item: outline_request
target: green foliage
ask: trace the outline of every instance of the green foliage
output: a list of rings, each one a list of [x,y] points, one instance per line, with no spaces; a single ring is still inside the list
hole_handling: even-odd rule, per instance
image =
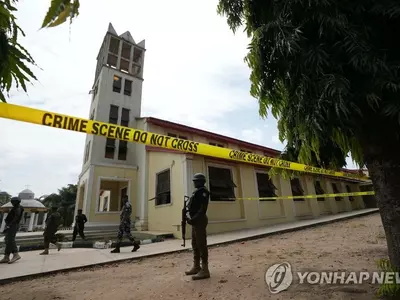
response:
[[[9,202],[11,198],[11,195],[6,192],[0,192],[0,206],[1,206]]]
[[[37,79],[31,70],[28,65],[37,65],[29,53],[18,41],[19,34],[25,35],[23,31],[16,22],[16,18],[14,14],[17,9],[15,5],[19,0],[0,0],[0,101],[6,102],[6,94],[9,98],[9,93],[14,84],[18,90],[19,86],[27,93],[27,83]],[[80,4],[78,0],[71,1],[67,0],[52,0],[51,4],[42,24],[41,28],[50,27],[55,27],[66,22],[69,17],[71,24],[73,19],[79,15],[79,6]]]
[[[385,297],[387,299],[399,299],[400,297],[400,285],[395,283],[383,283],[379,288],[377,292],[377,295],[381,297]],[[384,272],[397,272],[388,259],[381,259],[377,261],[377,265],[380,270]]]
[[[6,1],[0,1],[0,100],[6,103],[5,91],[9,97],[9,92],[14,82],[17,88],[21,86],[26,93],[27,91],[26,83],[33,79],[37,79],[27,65],[28,64],[35,65],[35,62],[29,53],[18,41],[19,34],[25,35],[21,28],[17,25],[14,13],[17,9],[13,6],[17,1],[4,0]]]
[[[51,0],[51,4],[45,17],[42,24],[41,28],[50,27],[55,27],[62,24],[66,22],[69,17],[71,25],[73,19],[79,15],[79,9],[80,5],[79,0],[72,0],[74,1],[66,0]]]
[[[53,193],[45,197],[42,202],[46,207],[50,208],[54,206],[60,208],[58,210],[62,217],[63,221],[63,226],[69,226],[73,221],[73,216],[75,207],[75,203],[77,195],[77,185],[71,184],[67,184],[69,185],[58,190],[58,194]]]
[[[286,155],[302,163],[318,165],[328,165],[332,168],[338,169],[344,165],[346,155],[350,153],[359,166],[364,166],[365,152],[369,143],[379,144],[388,138],[399,141],[400,123],[400,45],[394,28],[400,28],[400,2],[393,0],[382,1],[364,0],[345,1],[321,0],[252,0],[220,0],[217,11],[221,15],[226,16],[228,24],[234,33],[243,26],[251,40],[245,60],[251,70],[251,85],[250,94],[258,100],[260,117],[266,118],[269,110],[278,121],[278,127],[281,141],[287,140]]]

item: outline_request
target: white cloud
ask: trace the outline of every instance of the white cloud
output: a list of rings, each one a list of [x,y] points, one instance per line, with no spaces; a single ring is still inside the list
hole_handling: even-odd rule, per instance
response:
[[[226,23],[226,19],[216,14],[217,0],[207,0],[195,2],[185,1],[158,1],[156,10],[152,2],[135,0],[99,0],[95,1],[82,1],[80,15],[69,28],[68,24],[55,28],[38,30],[50,1],[22,1],[17,4],[18,10],[17,17],[27,36],[21,42],[30,52],[41,69],[34,69],[39,81],[29,88],[29,95],[14,91],[9,102],[82,117],[89,117],[90,96],[88,92],[93,82],[97,54],[110,21],[119,34],[129,30],[136,42],[146,39],[143,96],[143,116],[150,115],[238,138],[248,137],[254,142],[275,148],[279,146],[270,137],[277,132],[266,125],[261,129],[246,129],[246,121],[229,120],[236,129],[225,126],[227,114],[240,111],[256,103],[249,95],[249,71],[243,60],[247,52],[248,38],[242,33],[233,34]],[[77,182],[81,167],[85,135],[77,133],[0,119],[0,149],[2,156],[0,163],[0,189],[16,194],[28,184],[38,195],[54,192],[63,185]],[[259,118],[256,107],[253,114],[245,116],[255,120]]]

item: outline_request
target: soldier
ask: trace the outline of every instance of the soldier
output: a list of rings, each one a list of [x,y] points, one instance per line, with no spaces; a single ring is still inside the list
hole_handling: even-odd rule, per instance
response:
[[[0,262],[1,263],[8,263],[10,264],[20,259],[20,257],[15,239],[16,238],[16,234],[19,228],[19,224],[23,215],[24,209],[20,204],[22,200],[18,197],[12,197],[11,202],[13,206],[7,216],[5,220],[6,227],[3,232],[5,235],[5,242],[6,246],[4,254],[4,258]],[[13,254],[12,259],[9,258],[11,253]]]
[[[72,241],[75,241],[77,235],[79,232],[80,237],[84,240],[85,240],[84,229],[84,225],[87,221],[87,219],[86,215],[82,213],[82,209],[78,209],[78,213],[76,217],[75,218],[75,224],[73,232],[73,236]]]
[[[206,179],[204,175],[200,173],[196,173],[193,178],[195,189],[188,203],[188,209],[189,215],[187,219],[188,224],[192,225],[192,244],[194,259],[194,265],[190,271],[185,272],[186,275],[193,275],[192,278],[194,280],[210,278],[210,273],[208,267],[208,259],[207,236],[206,230],[208,223],[207,211],[210,193],[205,186]],[[200,258],[202,263],[200,268]]]
[[[47,217],[46,222],[46,226],[45,230],[43,234],[44,238],[44,251],[39,255],[48,255],[49,253],[49,249],[50,243],[54,244],[58,247],[57,248],[59,252],[61,249],[61,245],[57,240],[56,233],[58,230],[58,228],[61,223],[61,216],[59,212],[57,207],[52,207],[52,209],[51,214]]]
[[[131,242],[133,243],[134,247],[131,252],[133,252],[137,251],[140,247],[139,242],[135,241],[135,240],[131,233],[131,221],[132,207],[127,195],[124,195],[123,200],[122,198],[123,204],[123,206],[120,215],[120,222],[117,239],[117,244],[115,248],[110,252],[113,253],[120,253],[120,245],[122,241],[124,235],[126,235]]]

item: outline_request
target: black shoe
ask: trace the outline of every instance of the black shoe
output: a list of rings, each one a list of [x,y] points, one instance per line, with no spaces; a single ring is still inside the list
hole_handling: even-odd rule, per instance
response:
[[[114,249],[109,253],[120,253],[120,248],[118,247]]]
[[[140,250],[140,246],[138,242],[134,242],[134,247],[131,252],[136,252],[139,248]]]

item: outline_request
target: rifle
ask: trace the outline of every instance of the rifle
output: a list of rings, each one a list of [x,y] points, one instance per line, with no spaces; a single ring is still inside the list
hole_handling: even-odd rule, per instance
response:
[[[187,201],[191,198],[187,196],[184,196],[184,202],[182,212],[181,226],[182,234],[183,244],[180,246],[185,247],[186,235],[186,230],[187,212]]]

